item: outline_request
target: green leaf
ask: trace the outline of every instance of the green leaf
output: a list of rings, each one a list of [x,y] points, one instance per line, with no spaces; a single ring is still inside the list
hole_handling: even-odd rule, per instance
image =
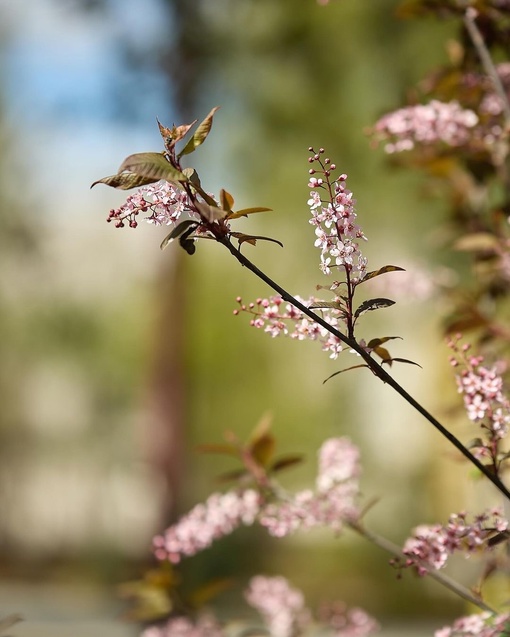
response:
[[[357,318],[366,312],[375,310],[391,306],[395,304],[395,301],[389,299],[383,298],[377,298],[373,299],[370,299],[362,303],[357,309],[354,314],[355,318]]]
[[[409,364],[417,366],[421,368],[422,368],[422,366],[415,362],[408,359],[397,357],[393,358],[392,359],[393,362],[397,362]]]
[[[231,232],[230,235],[237,239],[240,245],[245,242],[246,242],[252,245],[256,245],[257,240],[269,241],[277,244],[283,248],[283,244],[278,240],[269,237],[254,235],[248,235],[243,233],[235,232]]]
[[[250,446],[249,450],[254,460],[263,467],[267,466],[274,453],[275,443],[275,439],[273,435],[269,433],[266,433],[254,441]]]
[[[124,172],[122,173],[106,177],[96,181],[91,185],[91,188],[100,183],[102,183],[115,188],[123,190],[127,190],[156,182],[158,179],[152,177],[148,177],[130,172]]]
[[[381,359],[383,363],[386,362],[390,367],[392,364],[392,359],[390,354],[388,350],[382,347],[377,346],[373,350]]]
[[[171,182],[186,181],[186,176],[170,164],[163,153],[146,152],[148,153],[139,153],[128,156],[121,165],[118,172],[121,173],[125,171],[156,180],[162,179]]]
[[[331,375],[324,380],[323,383],[324,384],[329,380],[334,377],[345,372],[355,369],[361,368],[365,368],[370,369],[368,365],[364,364],[359,364],[336,372]]]
[[[388,336],[386,337],[381,337],[372,339],[367,343],[367,347],[370,348],[374,348],[390,340],[393,340],[398,339],[402,340],[402,337],[396,336]]]
[[[177,238],[184,234],[188,230],[193,231],[197,227],[198,223],[193,220],[184,220],[177,225],[173,229],[163,240],[160,245],[161,250],[165,249],[168,245]]]
[[[208,135],[211,129],[214,114],[220,108],[215,106],[200,124],[193,135],[178,155],[178,157],[194,152],[198,146],[204,142]]]
[[[304,460],[304,454],[293,454],[291,455],[287,455],[280,458],[273,463],[270,468],[270,472],[277,472],[300,463]]]
[[[405,269],[398,266],[386,265],[379,269],[374,271],[369,272],[359,281],[358,285],[375,277],[389,272],[400,271],[405,271]]]
[[[193,185],[198,193],[201,189],[201,184],[199,176],[197,172],[194,168],[190,167],[185,167],[182,172],[187,178],[189,183]]]
[[[229,213],[231,212],[234,205],[234,200],[233,196],[224,189],[221,189],[220,194],[220,200],[221,208],[225,210]]]
[[[210,581],[194,590],[189,596],[188,602],[195,608],[201,608],[213,599],[226,590],[233,587],[234,583],[234,578],[219,578]]]
[[[273,210],[271,208],[263,207],[252,207],[246,208],[231,213],[228,217],[230,219],[236,219],[242,217],[246,217],[249,215],[262,212],[271,211]]]

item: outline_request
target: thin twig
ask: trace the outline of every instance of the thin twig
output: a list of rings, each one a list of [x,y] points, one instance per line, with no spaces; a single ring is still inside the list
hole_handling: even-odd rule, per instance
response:
[[[476,49],[483,66],[486,73],[491,79],[495,90],[502,102],[505,118],[506,129],[510,128],[510,103],[506,92],[500,77],[493,62],[492,58],[481,33],[477,25],[475,20],[477,13],[473,8],[468,8],[464,14],[464,23],[471,39]]]
[[[495,610],[473,594],[471,591],[443,573],[424,567],[427,572],[428,576],[432,578],[465,600],[477,606],[481,609],[489,612],[493,614],[498,614]],[[359,522],[352,521],[346,524],[354,531],[377,546],[390,554],[404,558],[407,557],[399,547],[383,537],[368,530]]]
[[[228,237],[222,237],[217,240],[224,245],[238,261],[242,265],[246,267],[275,291],[286,301],[300,310],[306,315],[336,337],[363,358],[369,368],[380,380],[389,385],[399,394],[426,419],[482,473],[506,498],[510,501],[510,492],[496,474],[492,473],[489,468],[484,465],[447,429],[436,419],[417,401],[378,363],[371,357],[369,353],[358,344],[354,338],[350,338],[340,332],[328,323],[320,316],[308,308],[274,281],[254,264],[238,249],[232,244]]]

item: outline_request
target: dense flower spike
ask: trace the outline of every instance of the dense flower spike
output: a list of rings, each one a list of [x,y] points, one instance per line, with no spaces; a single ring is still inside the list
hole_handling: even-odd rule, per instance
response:
[[[305,490],[284,501],[267,505],[260,515],[260,522],[272,536],[283,537],[293,533],[300,529],[306,530],[320,526],[326,526],[337,532],[341,531],[345,523],[356,519],[359,515],[358,507],[360,466],[358,449],[346,438],[332,438],[324,442],[319,451],[319,470],[316,482],[316,491]]]
[[[236,315],[242,312],[249,312],[253,317],[250,322],[251,326],[262,329],[273,337],[282,336],[288,336],[293,339],[319,341],[322,345],[322,350],[328,352],[331,359],[336,359],[342,350],[341,341],[324,328],[306,316],[299,310],[290,304],[284,304],[282,298],[278,296],[272,296],[268,298],[260,298],[246,306],[240,297],[236,298],[240,308],[234,311]],[[337,328],[340,323],[339,311],[328,309],[323,311],[323,317],[331,326]],[[318,301],[314,296],[306,300],[296,295],[296,299],[308,307]]]
[[[446,563],[449,556],[456,552],[462,552],[468,555],[480,551],[481,547],[487,548],[487,540],[496,534],[507,531],[509,524],[499,509],[493,509],[475,517],[472,522],[468,522],[468,517],[466,513],[452,514],[447,524],[443,526],[438,524],[429,526],[425,525],[420,526],[415,529],[412,536],[407,540],[403,548],[403,552],[407,557],[404,566],[415,567],[420,575],[425,575],[428,569],[440,570]],[[402,566],[400,562],[396,561],[397,566]]]
[[[355,201],[351,191],[347,189],[345,183],[347,178],[347,174],[342,174],[332,182],[331,176],[337,167],[327,158],[322,159],[324,148],[315,153],[311,147],[309,151],[314,153],[309,159],[309,163],[315,166],[309,170],[309,175],[321,175],[320,177],[312,176],[308,184],[311,190],[308,202],[312,216],[310,223],[315,226],[316,241],[315,246],[321,248],[321,261],[320,268],[326,274],[331,274],[331,267],[343,268],[347,276],[347,280],[354,284],[361,281],[366,274],[367,260],[361,253],[358,241],[366,238],[361,229],[356,223]]]
[[[506,369],[506,364],[501,362],[489,367],[483,365],[484,357],[469,354],[471,348],[469,344],[458,344],[462,336],[458,335],[449,341],[448,345],[453,350],[453,355],[450,359],[450,363],[457,372],[455,376],[459,393],[462,394],[468,418],[473,422],[479,425],[487,437],[487,442],[480,439],[479,444],[473,447],[478,457],[490,459],[497,471],[500,461],[499,443],[507,435],[510,424],[510,401],[503,391],[503,380],[501,374]]]
[[[478,117],[474,111],[462,108],[457,101],[446,103],[437,100],[433,100],[427,104],[406,107],[385,115],[376,123],[373,129],[373,136],[376,141],[385,143],[384,149],[388,153],[395,153],[413,149],[417,145],[428,145],[442,143],[452,147],[458,147],[467,143],[471,135],[471,131],[478,123]]]
[[[510,613],[501,614],[496,616],[488,612],[479,613],[457,619],[451,627],[445,627],[435,631],[434,637],[503,637],[510,634]]]
[[[153,541],[155,556],[161,560],[165,559],[177,564],[183,556],[191,556],[208,547],[216,540],[231,533],[242,524],[251,526],[259,512],[260,500],[258,493],[250,488],[241,492],[231,491],[224,494],[215,493],[210,496],[204,504],[199,504],[175,524],[166,530],[162,536],[156,536]]]
[[[245,593],[245,598],[248,603],[257,610],[264,620],[270,635],[274,637],[291,637],[302,631],[310,621],[312,614],[306,609],[303,593],[291,587],[288,581],[283,576],[267,577],[259,575],[251,579],[249,587]]]

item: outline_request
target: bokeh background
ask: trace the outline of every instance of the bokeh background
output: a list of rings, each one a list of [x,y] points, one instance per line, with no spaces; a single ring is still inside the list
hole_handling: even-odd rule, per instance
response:
[[[174,246],[162,253],[158,248],[166,230],[141,223],[137,230],[118,230],[104,222],[110,208],[121,205],[126,194],[90,183],[115,171],[128,153],[162,149],[155,117],[168,126],[201,118],[215,105],[221,105],[208,141],[193,158],[208,191],[230,190],[240,207],[269,206],[276,211],[239,221],[240,229],[281,239],[285,249],[269,244],[243,248],[258,265],[291,291],[308,297],[323,282],[307,210],[308,146],[323,147],[345,173],[358,201],[358,219],[369,239],[364,251],[373,269],[388,263],[404,266],[417,277],[407,290],[397,274],[386,275],[386,291],[398,304],[363,321],[360,336],[401,335],[391,351],[423,366],[395,368],[395,376],[434,412],[453,424],[454,387],[441,334],[442,303],[434,296],[417,293],[454,276],[456,263],[437,238],[444,211],[418,174],[392,169],[380,150],[372,148],[365,131],[382,113],[396,108],[425,72],[446,59],[445,43],[456,31],[451,22],[396,20],[394,0],[334,2],[324,8],[309,0],[0,0],[0,299],[0,615],[19,611],[26,620],[10,631],[18,635],[132,635],[139,629],[120,620],[126,604],[116,596],[119,583],[139,576],[151,564],[150,537],[209,494],[215,476],[233,465],[195,452],[199,442],[220,442],[226,430],[245,438],[264,414],[271,413],[280,451],[306,454],[307,462],[281,477],[288,488],[302,488],[314,476],[316,451],[326,436],[349,435],[361,448],[364,461],[363,491],[379,500],[368,518],[374,529],[400,543],[419,522],[431,522],[463,507],[473,487],[465,481],[465,467],[452,463],[449,448],[406,404],[361,369],[322,384],[324,378],[353,362],[347,352],[335,363],[313,344],[273,340],[249,327],[247,317],[232,315],[237,294],[249,301],[269,291],[217,246],[204,241],[192,258]],[[397,578],[383,553],[352,536],[334,539],[326,532],[276,542],[257,530],[242,530],[182,566],[183,576],[196,585],[210,577],[237,577],[236,586],[218,602],[240,613],[241,589],[253,573],[284,574],[305,591],[311,605],[326,595],[366,608],[388,626],[408,620],[438,626],[463,608],[434,583]]]

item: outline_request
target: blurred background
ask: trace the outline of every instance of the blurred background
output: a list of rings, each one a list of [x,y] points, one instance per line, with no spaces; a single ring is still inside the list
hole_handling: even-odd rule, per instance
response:
[[[394,109],[428,69],[445,60],[445,42],[455,31],[449,22],[395,20],[395,0],[334,2],[324,8],[305,0],[0,0],[0,243],[0,616],[19,611],[26,620],[10,631],[17,635],[132,635],[139,629],[120,621],[126,604],[116,595],[119,583],[138,577],[151,563],[150,538],[210,493],[215,475],[234,466],[196,452],[197,444],[219,442],[228,429],[244,440],[263,415],[271,413],[280,452],[306,453],[307,462],[281,476],[288,488],[301,488],[314,477],[317,449],[326,436],[349,435],[362,450],[364,495],[380,499],[368,518],[374,529],[400,544],[415,524],[440,520],[466,503],[465,469],[448,463],[449,448],[406,404],[361,369],[323,384],[324,378],[353,362],[348,353],[333,362],[314,344],[273,340],[249,327],[247,317],[233,317],[236,295],[247,301],[270,292],[217,246],[204,241],[192,258],[176,247],[158,250],[166,229],[143,224],[136,230],[118,230],[104,222],[109,210],[123,203],[126,194],[90,183],[115,171],[128,153],[162,150],[155,117],[168,126],[201,118],[219,104],[211,137],[193,157],[207,191],[230,190],[239,207],[270,206],[275,212],[240,220],[238,230],[280,238],[286,248],[268,244],[244,248],[248,256],[290,291],[308,297],[323,280],[307,207],[308,146],[324,146],[356,194],[359,221],[369,240],[363,249],[372,269],[389,263],[405,267],[417,277],[407,290],[397,274],[387,275],[385,293],[398,303],[360,323],[360,336],[400,335],[390,351],[423,366],[395,368],[395,376],[436,414],[444,417],[456,394],[440,332],[442,308],[433,296],[420,293],[456,265],[436,240],[443,205],[427,193],[419,175],[391,169],[380,150],[371,149],[365,130],[384,112]],[[431,622],[436,627],[460,609],[457,601],[431,582],[397,579],[385,554],[352,536],[334,539],[326,532],[276,542],[257,530],[242,530],[182,566],[183,577],[197,585],[211,577],[236,577],[238,584],[219,603],[238,605],[246,579],[255,573],[284,574],[304,591],[312,605],[326,594],[364,608],[388,625],[407,620]]]

